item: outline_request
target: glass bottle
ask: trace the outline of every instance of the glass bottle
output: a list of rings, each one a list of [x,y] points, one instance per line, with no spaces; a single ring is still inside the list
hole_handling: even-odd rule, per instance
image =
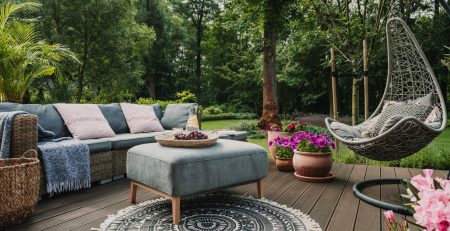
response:
[[[199,107],[197,106],[191,106],[189,109],[189,117],[187,121],[186,128],[187,131],[192,131],[201,129],[199,127],[199,123],[197,115]]]

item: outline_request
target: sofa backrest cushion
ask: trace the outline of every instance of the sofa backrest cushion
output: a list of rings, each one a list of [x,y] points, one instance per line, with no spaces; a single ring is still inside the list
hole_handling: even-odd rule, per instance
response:
[[[158,120],[162,121],[161,120],[163,115],[162,112],[161,108],[159,104],[152,104],[156,117],[157,115]]]
[[[112,103],[110,104],[99,104],[98,106],[103,114],[107,120],[109,124],[115,133],[118,134],[130,133],[130,131],[125,118],[122,110],[119,103]]]
[[[136,133],[141,133],[156,132],[165,131],[161,124],[155,113],[152,105],[142,105],[126,103],[121,103],[120,105],[125,117],[129,128],[131,133],[135,134]]]
[[[57,109],[64,121],[69,130],[73,136],[74,139],[82,140],[89,139],[113,137],[117,136],[112,129],[104,116],[97,105],[93,104],[54,104],[55,108]]]
[[[189,111],[191,106],[195,106],[198,104],[194,103],[189,103],[185,104],[168,104],[164,111],[164,113],[161,120],[161,123],[164,128],[168,130],[175,128],[185,128],[189,117]]]
[[[38,116],[38,123],[45,129],[53,132],[56,134],[56,138],[65,137],[70,137],[71,135],[64,123],[63,119],[53,105],[49,104],[48,105],[34,104],[28,104],[6,103],[0,103],[0,112],[20,111],[24,111]]]

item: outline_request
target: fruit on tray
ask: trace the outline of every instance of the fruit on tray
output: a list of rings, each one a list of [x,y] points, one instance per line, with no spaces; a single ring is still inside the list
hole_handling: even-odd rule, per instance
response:
[[[178,133],[177,132],[174,136],[176,140],[201,140],[208,139],[208,135],[205,134],[199,131],[193,131],[189,133],[186,133],[188,134],[182,132]]]

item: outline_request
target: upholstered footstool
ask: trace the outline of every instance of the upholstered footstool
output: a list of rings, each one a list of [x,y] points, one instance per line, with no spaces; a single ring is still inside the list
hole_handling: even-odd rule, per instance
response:
[[[131,182],[131,186],[130,199],[131,203],[135,203],[137,186],[143,188],[172,200],[173,224],[179,224],[180,220],[180,197],[224,188],[253,182],[257,182],[259,198],[263,196],[263,190],[262,179],[268,175],[268,161],[266,151],[261,147],[257,145],[245,142],[230,140],[223,140],[219,139],[217,144],[210,147],[202,148],[173,148],[161,146],[157,143],[145,144],[136,146],[130,149],[127,154],[127,175]]]

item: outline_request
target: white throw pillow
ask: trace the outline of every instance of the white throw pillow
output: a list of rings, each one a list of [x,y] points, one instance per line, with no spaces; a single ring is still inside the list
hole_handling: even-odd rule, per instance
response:
[[[129,128],[131,133],[159,132],[165,130],[162,126],[155,113],[152,105],[141,105],[126,103],[121,103],[120,105],[124,114]]]
[[[74,139],[80,140],[100,138],[109,137],[114,137],[115,134],[106,119],[97,105],[91,104],[54,104],[55,107],[60,114],[63,120],[68,129],[71,133]]]

